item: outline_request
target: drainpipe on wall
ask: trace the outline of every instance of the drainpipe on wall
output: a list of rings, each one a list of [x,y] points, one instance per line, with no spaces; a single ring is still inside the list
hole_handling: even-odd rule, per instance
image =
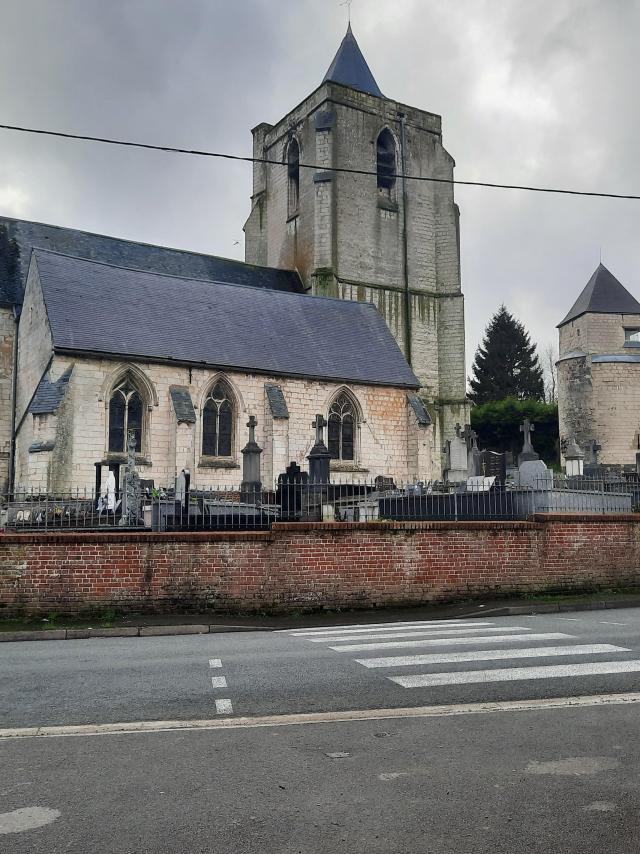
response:
[[[16,427],[17,385],[18,353],[18,341],[19,325],[21,313],[21,307],[17,305],[14,309],[15,327],[13,353],[12,400],[10,447],[8,483],[8,492],[13,494],[15,478],[15,433]]]
[[[411,312],[411,297],[409,287],[408,248],[407,215],[406,168],[406,144],[405,121],[406,117],[404,113],[398,113],[401,131],[401,162],[402,184],[403,214],[403,225],[402,232],[403,254],[404,300],[404,322],[405,344],[405,354],[408,364],[412,365],[412,335]]]

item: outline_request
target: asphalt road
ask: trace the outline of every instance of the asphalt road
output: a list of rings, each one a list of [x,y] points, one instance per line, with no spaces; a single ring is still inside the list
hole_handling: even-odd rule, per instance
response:
[[[3,644],[0,648],[0,727],[101,723],[122,721],[209,718],[217,714],[216,701],[227,700],[223,714],[249,716],[494,701],[637,691],[640,684],[640,608],[549,616],[543,615],[421,623],[296,630],[280,632],[249,632],[152,638],[101,639]],[[459,672],[501,671],[501,681],[487,681],[491,674],[484,674],[479,682],[460,682]],[[431,676],[446,683],[405,687],[391,680]],[[514,668],[535,668],[537,678],[512,679]],[[444,656],[446,661],[408,662],[410,656]],[[597,673],[600,668],[630,668],[627,672]],[[558,667],[568,667],[567,676],[549,675]],[[474,656],[468,661],[450,660],[451,656]],[[212,679],[224,679],[224,687],[214,687]]]
[[[639,812],[640,740],[638,689],[640,670],[640,609],[404,625],[330,627],[286,632],[9,644],[0,646],[0,727],[95,724],[89,734],[0,738],[0,852],[143,854],[265,852],[276,854],[346,852],[432,854],[640,852]],[[101,733],[104,722],[212,720],[206,727],[119,734]],[[379,719],[336,721],[328,713],[347,710]],[[256,727],[254,717],[280,715],[269,725]],[[508,704],[517,700],[538,702],[534,711]],[[551,706],[579,696],[578,706]],[[294,716],[316,712],[314,724]],[[429,718],[414,709],[432,706]]]

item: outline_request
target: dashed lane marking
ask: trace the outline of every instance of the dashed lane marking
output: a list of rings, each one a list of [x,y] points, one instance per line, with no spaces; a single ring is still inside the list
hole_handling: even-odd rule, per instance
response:
[[[221,668],[222,664],[221,659],[217,658],[214,658],[209,660],[209,664],[210,668]]]
[[[212,687],[215,689],[226,688],[227,684],[226,677],[222,676],[218,677],[211,677]]]
[[[640,693],[601,694],[581,696],[481,703],[395,708],[353,710],[338,712],[317,712],[254,717],[240,717],[174,721],[135,721],[105,724],[71,725],[0,729],[0,739],[39,738],[50,738],[76,736],[94,736],[155,733],[185,730],[191,731],[254,728],[315,724],[328,724],[408,718],[441,717],[509,712],[527,712],[636,704],[640,703]]]
[[[227,699],[215,699],[216,714],[220,715],[225,714],[233,714],[233,708],[231,700]]]

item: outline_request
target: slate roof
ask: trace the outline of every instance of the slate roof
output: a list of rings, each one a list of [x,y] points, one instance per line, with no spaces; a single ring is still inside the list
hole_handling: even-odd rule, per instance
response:
[[[591,361],[596,364],[601,363],[626,363],[631,364],[636,363],[640,363],[640,355],[636,354],[602,354],[598,355],[591,356]]]
[[[563,325],[586,313],[617,314],[640,314],[640,304],[609,270],[604,265],[600,263],[576,301],[568,313],[558,326]]]
[[[0,229],[6,228],[8,240],[15,240],[20,253],[17,269],[9,276],[2,274],[3,266],[0,258],[0,304],[20,304],[32,249],[42,248],[78,257],[154,272],[212,281],[223,281],[242,285],[301,293],[304,287],[297,272],[247,264],[239,261],[198,253],[146,244],[133,241],[35,222],[0,217]]]
[[[408,394],[407,398],[415,414],[417,421],[420,426],[429,426],[433,423],[431,417],[422,399],[416,394]]]
[[[285,397],[282,388],[275,385],[265,384],[265,389],[270,410],[273,418],[278,419],[289,419],[289,413]]]
[[[38,269],[56,353],[92,353],[165,362],[211,366],[278,375],[298,376],[414,388],[420,385],[379,312],[370,304],[167,276],[90,261],[36,249],[33,256]]]
[[[178,386],[170,386],[170,394],[174,410],[178,423],[196,423],[196,418],[195,411],[188,387]]]
[[[385,97],[380,90],[354,36],[349,23],[347,31],[325,76],[323,82],[334,82],[383,98]]]
[[[34,396],[28,408],[28,412],[33,415],[38,415],[56,413],[64,398],[73,369],[69,367],[56,382],[51,382],[49,372],[41,380],[37,388]]]

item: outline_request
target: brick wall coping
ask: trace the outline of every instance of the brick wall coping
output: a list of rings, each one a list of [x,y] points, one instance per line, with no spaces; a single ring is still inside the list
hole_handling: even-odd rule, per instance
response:
[[[584,523],[616,523],[620,522],[627,523],[631,522],[640,523],[640,513],[595,513],[573,512],[550,513],[536,513],[531,518],[537,522],[563,522],[572,524],[577,522]]]
[[[215,542],[270,541],[277,533],[345,533],[349,532],[370,533],[434,531],[474,531],[535,530],[545,523],[640,523],[640,514],[537,513],[528,521],[452,521],[438,520],[407,522],[393,521],[371,522],[334,522],[274,523],[271,531],[239,531],[153,532],[144,530],[123,532],[115,531],[72,531],[16,533],[0,533],[0,544],[43,544],[76,542],[93,543],[128,543]]]

